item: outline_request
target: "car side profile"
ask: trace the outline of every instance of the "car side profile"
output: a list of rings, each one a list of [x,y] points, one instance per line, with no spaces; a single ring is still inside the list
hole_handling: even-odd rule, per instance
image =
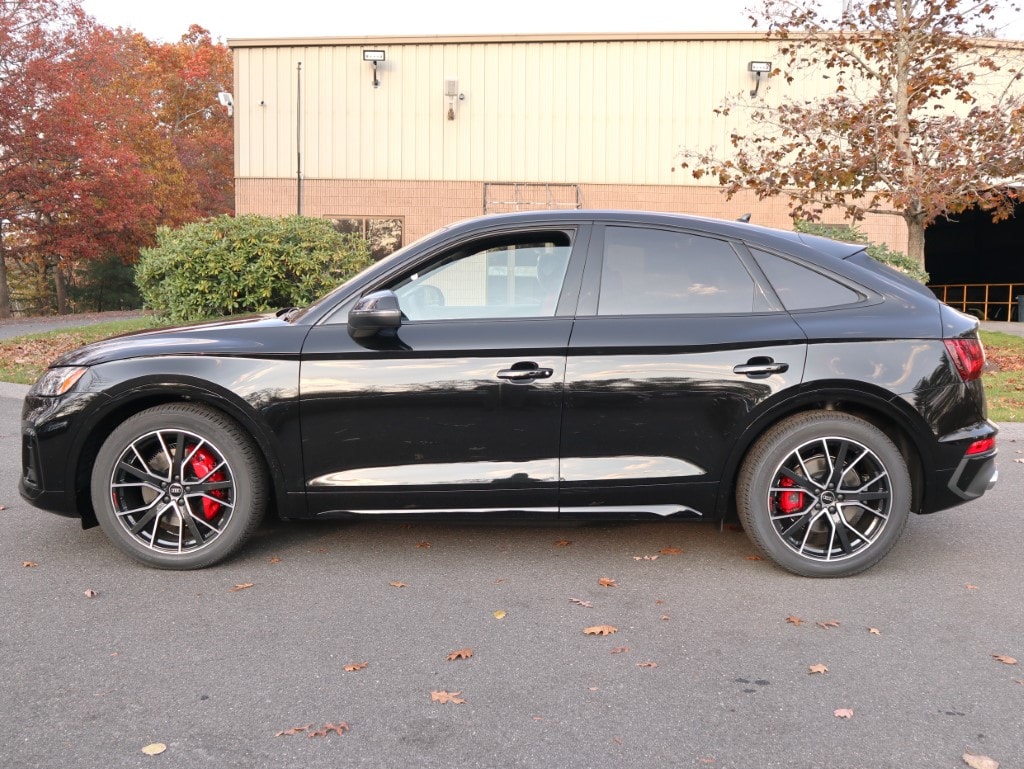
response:
[[[238,550],[269,508],[284,518],[462,514],[550,518],[643,517],[713,520],[737,515],[756,547],[780,566],[801,575],[831,577],[855,574],[877,563],[895,544],[911,513],[932,513],[978,498],[996,482],[996,427],[987,419],[977,321],[940,303],[926,288],[869,258],[861,246],[739,223],[660,213],[572,210],[486,216],[446,227],[381,261],[307,308],[122,336],[81,348],[57,360],[30,390],[23,408],[21,495],[36,506],[101,526],[117,548],[157,568],[192,569],[216,563]]]

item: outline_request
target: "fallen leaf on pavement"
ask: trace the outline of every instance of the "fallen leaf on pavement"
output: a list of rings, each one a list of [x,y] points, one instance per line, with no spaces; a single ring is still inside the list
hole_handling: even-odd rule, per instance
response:
[[[236,585],[230,589],[230,592],[236,592],[250,588],[254,586],[254,583],[241,583]]]
[[[965,763],[973,769],[999,769],[999,763],[988,756],[970,754],[965,752],[962,757]]]
[[[643,662],[636,663],[636,667],[647,668],[654,668],[658,667],[658,663],[651,661],[647,661]]]
[[[100,594],[98,592],[92,589],[88,589],[83,592],[84,596],[91,599],[96,597]]]
[[[589,608],[593,608],[593,604],[591,602],[575,598],[570,598],[569,601],[573,603],[582,607]]]
[[[829,620],[823,621],[816,622],[816,625],[826,630],[830,628],[836,628],[840,626],[840,622],[835,620]]]
[[[345,732],[350,730],[350,725],[346,722],[340,722],[339,724],[325,723],[321,729],[309,732],[306,736],[311,738],[318,737],[324,737],[333,732],[339,735],[344,735]]]
[[[794,625],[795,626],[800,626],[803,621],[802,619],[796,616],[790,616],[786,618],[786,622]]]
[[[147,755],[152,756],[158,755],[164,752],[167,748],[166,744],[160,743],[152,743],[142,748],[140,751]]]
[[[846,708],[839,708],[834,711],[834,716],[838,718],[849,719],[853,718],[854,712],[852,709]]]
[[[453,661],[461,659],[470,659],[473,655],[473,648],[463,648],[449,653],[446,658],[449,661]]]
[[[428,549],[431,547],[431,543],[429,542],[424,541],[422,542],[417,543],[416,548],[424,549]]]
[[[590,635],[609,635],[618,631],[617,627],[608,625],[600,625],[589,627],[584,629],[583,633]]]
[[[284,730],[275,733],[275,737],[295,735],[303,732],[311,728],[313,724],[306,724],[308,725],[294,727]]]
[[[874,627],[869,627],[868,630],[869,633],[875,635],[879,635],[881,634],[879,629]]]
[[[611,650],[611,654],[616,654],[627,653],[630,651],[629,647],[619,646],[621,647],[616,647]]]
[[[1018,660],[1012,657],[1006,655],[998,654],[993,654],[993,658],[1000,662],[1004,664],[1011,665],[1016,665],[1018,662]]]
[[[657,560],[659,556],[657,555],[645,555],[641,556],[633,556],[634,561],[650,561]]]
[[[966,588],[968,590],[977,590],[978,586],[971,584],[967,583]]]
[[[23,567],[26,568],[34,568],[38,567],[38,563],[31,561],[24,561],[23,563]]]
[[[269,563],[272,564],[277,564],[281,563],[281,558],[276,556],[269,558]]]
[[[355,672],[364,669],[368,666],[368,662],[362,662],[360,663],[351,663],[343,667],[346,672]]]
[[[504,610],[496,610],[492,615],[495,619],[500,620],[504,619],[507,615],[507,612]]]
[[[670,616],[666,614],[665,614],[660,617],[660,618],[662,621],[666,621],[670,620]]]
[[[408,587],[408,584],[398,581],[393,581],[388,583],[392,587],[399,588],[403,588]]]
[[[458,696],[463,692],[459,691],[453,692],[441,691],[431,691],[431,701],[443,704],[451,703],[456,704],[462,704],[466,702],[466,700]]]
[[[563,539],[555,542],[554,545],[557,547],[567,547],[571,545],[572,541]]]
[[[659,554],[669,556],[679,555],[683,553],[683,549],[676,547],[664,547],[659,550]]]
[[[757,555],[748,555],[747,557],[746,555],[746,560],[753,561],[762,561],[764,557]]]
[[[809,674],[824,674],[828,672],[828,668],[824,664],[819,663],[808,666]]]
[[[601,586],[610,588],[614,588],[618,587],[615,580],[616,579],[603,577],[598,579],[598,584]]]

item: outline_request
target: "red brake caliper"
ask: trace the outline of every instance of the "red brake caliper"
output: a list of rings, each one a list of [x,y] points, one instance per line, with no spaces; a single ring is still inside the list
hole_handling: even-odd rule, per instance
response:
[[[191,468],[197,479],[207,482],[217,482],[226,479],[221,471],[209,475],[216,465],[214,457],[203,449],[199,449],[193,455],[191,461]],[[203,516],[208,520],[212,520],[218,513],[223,505],[213,500],[204,497],[202,501]],[[223,498],[225,491],[219,489],[208,492],[211,497]]]
[[[787,491],[780,494],[778,498],[778,503],[780,511],[785,514],[793,513],[801,510],[805,507],[804,492],[800,491]],[[787,476],[783,476],[779,481],[779,485],[783,487],[791,487],[796,486],[796,482]]]

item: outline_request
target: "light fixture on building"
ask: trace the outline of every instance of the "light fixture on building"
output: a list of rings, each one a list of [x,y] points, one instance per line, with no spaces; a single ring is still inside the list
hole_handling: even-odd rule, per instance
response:
[[[463,98],[459,91],[459,84],[457,78],[446,78],[444,82],[445,90],[445,95],[448,99],[448,105],[447,120],[455,120],[455,103],[457,98],[459,99]]]
[[[757,96],[762,79],[768,77],[772,70],[772,64],[768,61],[750,61],[748,65],[748,71],[752,73],[755,79],[755,88],[750,91],[750,96],[755,97]]]
[[[377,74],[377,67],[379,62],[384,62],[386,58],[385,50],[377,49],[364,49],[362,53],[364,61],[371,62],[373,67],[373,77],[372,84],[374,88],[379,87],[380,83]]]
[[[217,94],[218,102],[227,109],[227,116],[230,117],[233,115],[233,96],[231,92],[222,91]]]

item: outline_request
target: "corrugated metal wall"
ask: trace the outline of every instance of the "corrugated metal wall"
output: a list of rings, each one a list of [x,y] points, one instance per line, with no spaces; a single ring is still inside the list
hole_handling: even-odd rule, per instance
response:
[[[679,148],[727,147],[732,120],[716,118],[713,111],[728,96],[752,89],[754,82],[746,67],[751,59],[772,60],[773,44],[752,36],[744,39],[630,40],[515,42],[433,42],[372,45],[335,44],[235,47],[236,175],[240,178],[295,178],[297,161],[297,65],[301,62],[303,176],[309,178],[627,184],[695,184],[688,172],[676,170]],[[362,60],[363,48],[385,49],[387,58],[378,68],[379,88],[372,87],[372,65]],[[455,119],[449,120],[445,78],[456,78],[464,99],[454,101]]]

